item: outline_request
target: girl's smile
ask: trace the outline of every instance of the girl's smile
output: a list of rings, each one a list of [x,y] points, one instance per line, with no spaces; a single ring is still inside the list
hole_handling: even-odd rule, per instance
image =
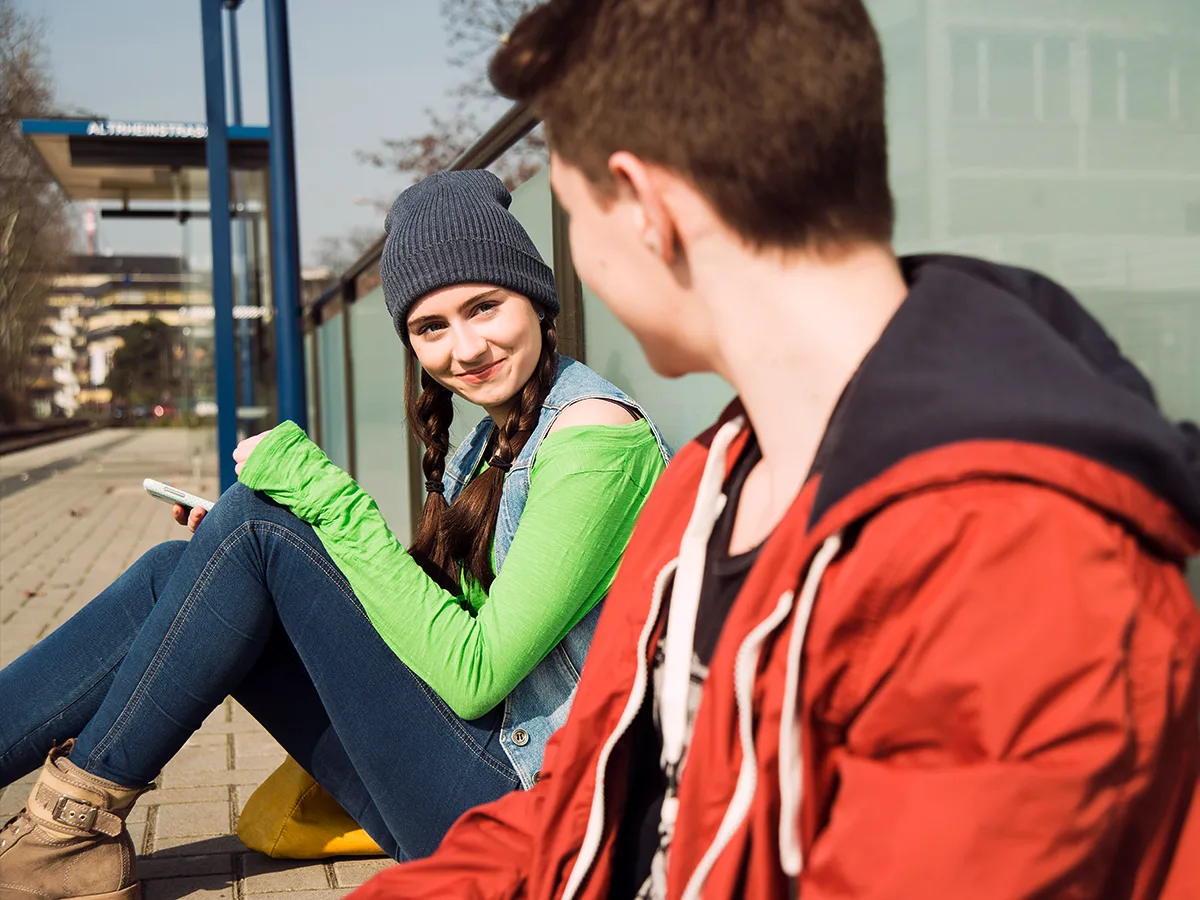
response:
[[[499,368],[506,361],[502,359],[473,370],[465,372],[459,376],[462,380],[472,384],[481,384],[488,380],[499,372]]]

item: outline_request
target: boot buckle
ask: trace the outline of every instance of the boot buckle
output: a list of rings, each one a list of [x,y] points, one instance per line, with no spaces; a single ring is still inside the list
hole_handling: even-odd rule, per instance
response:
[[[89,832],[93,831],[99,810],[94,806],[84,801],[61,795],[53,808],[52,817],[57,822]]]

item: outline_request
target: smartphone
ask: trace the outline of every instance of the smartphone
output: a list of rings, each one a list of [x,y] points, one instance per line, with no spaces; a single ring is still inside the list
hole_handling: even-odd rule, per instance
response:
[[[168,503],[177,503],[188,509],[201,508],[208,512],[213,508],[214,502],[186,492],[172,486],[147,477],[143,482],[144,489],[154,497]]]

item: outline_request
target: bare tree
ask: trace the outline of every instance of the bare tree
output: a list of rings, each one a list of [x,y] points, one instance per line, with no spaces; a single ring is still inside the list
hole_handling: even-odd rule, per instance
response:
[[[327,286],[332,284],[356,262],[382,235],[381,229],[372,227],[356,227],[343,236],[324,236],[318,242],[311,261],[316,265],[328,269],[330,274]]]
[[[0,419],[10,419],[25,413],[27,380],[31,363],[31,350],[46,317],[54,279],[62,270],[71,246],[65,199],[52,183],[40,160],[21,134],[21,118],[49,115],[52,105],[52,91],[45,65],[41,23],[19,13],[11,0],[0,0]]]
[[[462,71],[461,80],[448,92],[442,112],[427,109],[428,127],[423,133],[405,138],[382,140],[378,149],[356,151],[356,159],[368,165],[397,173],[413,183],[430,174],[448,168],[489,126],[505,107],[505,102],[493,91],[486,76],[486,65],[499,41],[527,11],[538,5],[541,0],[441,0],[440,11],[449,36],[450,63]],[[490,167],[511,190],[538,173],[548,162],[548,146],[539,127],[523,138]],[[338,276],[371,244],[360,245],[354,233],[343,237],[323,237],[311,257],[315,263],[327,266]],[[377,197],[369,201],[382,215],[387,212],[394,197]]]
[[[356,155],[361,162],[407,175],[414,182],[429,174],[445,169],[480,135],[504,106],[486,79],[486,64],[500,40],[524,14],[539,4],[540,0],[441,0],[441,14],[447,28],[451,50],[450,62],[462,70],[462,79],[448,94],[453,105],[450,113],[440,115],[429,109],[429,129],[422,134],[395,140],[384,140],[377,151],[359,151]],[[538,172],[546,163],[549,151],[539,128],[521,140],[490,168],[512,189]]]

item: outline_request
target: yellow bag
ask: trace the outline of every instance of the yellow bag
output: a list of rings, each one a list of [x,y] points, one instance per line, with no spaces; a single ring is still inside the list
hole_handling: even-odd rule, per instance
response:
[[[338,856],[385,856],[375,843],[323,788],[319,785],[289,756],[251,795],[238,821],[237,835],[246,846],[274,858],[293,859],[315,859]]]

